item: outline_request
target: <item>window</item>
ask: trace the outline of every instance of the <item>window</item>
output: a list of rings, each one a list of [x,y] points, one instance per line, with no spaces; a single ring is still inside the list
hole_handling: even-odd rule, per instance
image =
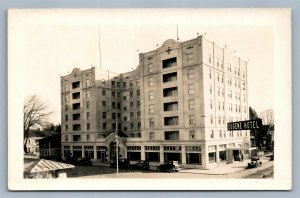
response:
[[[134,97],[133,96],[133,91],[130,91],[130,98]]]
[[[112,102],[112,109],[115,109],[116,107],[115,102]]]
[[[106,94],[106,90],[102,90],[102,96],[105,96]]]
[[[219,130],[219,138],[222,138],[222,132],[223,131]]]
[[[213,108],[212,99],[209,99],[209,106],[211,110]]]
[[[106,101],[102,101],[102,107],[106,107]]]
[[[229,63],[228,62],[227,69],[230,73],[231,71],[231,64]]]
[[[81,129],[81,125],[79,124],[74,124],[73,127],[73,131],[80,131]]]
[[[140,84],[140,80],[136,80],[136,84],[139,88]]]
[[[127,109],[126,105],[125,107],[124,105],[123,110],[126,111]]]
[[[131,129],[134,129],[134,123],[131,123]]]
[[[219,116],[218,119],[218,123],[221,124],[221,116]]]
[[[179,116],[175,116],[171,117],[164,117],[164,125],[167,126],[175,126],[179,124],[178,117]]]
[[[68,131],[68,125],[65,125],[65,131]]]
[[[115,93],[116,92],[112,91],[112,98],[115,98]]]
[[[233,104],[229,103],[229,111],[232,111],[232,105]]]
[[[90,141],[90,135],[88,133],[86,136],[86,141]]]
[[[86,92],[86,97],[89,98],[90,96],[90,91],[88,89]]]
[[[150,118],[150,119],[149,123],[150,127],[154,127],[155,125],[154,118]]]
[[[166,132],[165,133],[165,140],[179,140],[179,131],[168,131]]]
[[[72,106],[73,110],[77,110],[80,109],[80,103],[73,103]]]
[[[220,62],[219,58],[216,58],[216,66],[219,67],[220,63]]]
[[[75,92],[77,93],[72,93],[72,99],[80,99],[80,92]]]
[[[149,91],[149,100],[153,100],[154,98],[154,92],[153,91]]]
[[[68,91],[68,87],[70,86],[66,85],[65,86],[65,91]]]
[[[134,112],[130,112],[130,119],[132,120],[134,117]]]
[[[177,66],[177,58],[175,57],[168,59],[162,61],[163,68],[166,69],[164,68],[169,68]]]
[[[76,89],[80,87],[80,82],[78,80],[77,82],[73,82],[72,85],[72,89]]]
[[[135,105],[134,104],[133,102],[130,102],[130,106],[131,108]]]
[[[219,72],[216,72],[217,79],[218,83],[220,79],[219,75]]]
[[[120,82],[117,82],[117,88],[120,88]]]
[[[69,107],[70,106],[66,104],[65,107],[65,111],[68,111]]]
[[[87,123],[87,129],[89,132],[90,128],[90,123]]]
[[[172,81],[176,81],[177,79],[177,72],[173,72],[173,73],[164,74],[163,77],[163,83],[171,82]]]
[[[232,90],[228,90],[228,98],[232,98]]]
[[[194,84],[189,84],[188,87],[188,94],[194,94]]]
[[[90,119],[90,112],[87,112],[86,115],[86,119]]]
[[[106,130],[106,123],[103,123],[102,126],[103,130]]]
[[[131,80],[130,83],[130,88],[133,88],[133,80]]]
[[[220,74],[221,83],[225,82],[223,81],[224,77],[223,79],[223,74]]]
[[[81,136],[79,135],[73,135],[73,141],[76,142],[81,141]]]
[[[140,101],[137,101],[137,107],[140,107]]]
[[[151,62],[149,65],[148,63],[148,72],[150,73],[155,71],[156,69]]]
[[[191,130],[189,131],[190,135],[190,140],[195,140],[195,130]]]
[[[68,121],[68,115],[65,115],[65,121]]]
[[[211,63],[211,60],[212,56],[209,52],[208,57],[208,63]]]
[[[117,109],[120,110],[121,108],[121,104],[119,103],[117,103]]]
[[[172,102],[168,103],[164,103],[164,111],[177,111],[178,109],[178,102]]]
[[[154,85],[154,81],[153,77],[149,77],[148,79],[149,87],[153,86]]]
[[[193,79],[194,77],[194,71],[195,73],[194,69],[188,69],[188,79]]]
[[[114,88],[115,88],[115,81],[111,81],[111,87]]]
[[[230,77],[228,77],[228,85],[231,85],[232,83],[232,78]]]
[[[135,91],[137,92],[137,96],[140,97],[140,90]]]
[[[123,88],[126,88],[126,82],[123,82]]]
[[[154,113],[154,105],[152,103],[149,107],[149,113],[153,113],[152,114]]]
[[[177,91],[177,87],[171,87],[173,88],[169,88],[163,89],[163,95],[164,97],[177,96],[178,95]]]
[[[116,118],[116,113],[112,113],[112,119],[115,120]]]
[[[218,91],[217,89],[218,96],[220,96],[220,87],[217,87]]]
[[[189,108],[190,110],[194,110],[195,108],[195,102],[192,98],[192,100],[189,100]]]
[[[154,140],[154,132],[150,132],[149,134],[149,138],[150,140]]]
[[[212,86],[213,85],[209,84],[209,93],[212,94]]]
[[[211,130],[210,134],[210,138],[214,138],[214,130]]]
[[[68,135],[65,135],[64,138],[65,142],[68,142]]]
[[[222,109],[221,108],[221,102],[220,101],[216,102],[218,103],[218,110]]]
[[[102,112],[102,118],[105,119],[106,119],[106,112]]]
[[[187,63],[190,64],[194,62],[193,59],[193,53],[189,53],[188,55],[187,53]]]
[[[246,90],[246,84],[247,83],[243,82],[243,90]]]
[[[213,78],[212,77],[212,73],[210,68],[209,70],[209,79]]]
[[[195,115],[189,115],[189,125],[195,125]]]
[[[90,80],[88,78],[86,81],[86,85],[87,87],[90,86]]]
[[[213,124],[213,115],[210,115],[210,123]]]
[[[128,98],[125,96],[123,96],[123,100],[126,100]]]

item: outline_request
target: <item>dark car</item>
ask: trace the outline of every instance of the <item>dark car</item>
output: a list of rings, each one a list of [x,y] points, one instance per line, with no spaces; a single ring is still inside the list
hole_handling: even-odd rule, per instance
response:
[[[80,159],[74,162],[73,164],[76,165],[87,166],[91,166],[92,165],[92,161],[90,159],[84,158],[82,159]]]
[[[180,170],[179,166],[178,161],[171,161],[164,164],[161,164],[161,165],[157,167],[157,170],[160,172],[178,172]]]
[[[118,163],[118,167],[121,168],[125,168],[123,169],[130,168],[129,161],[130,160],[124,159],[119,159]],[[116,168],[117,167],[117,163],[118,162],[114,161],[110,163],[110,167]]]
[[[251,160],[250,164],[249,162],[247,167],[248,169],[251,168],[256,168],[262,166],[262,161],[260,161],[259,157],[252,157]]]
[[[130,168],[135,169],[149,170],[150,166],[149,165],[149,161],[145,160],[139,160],[139,161],[131,163],[130,164]]]

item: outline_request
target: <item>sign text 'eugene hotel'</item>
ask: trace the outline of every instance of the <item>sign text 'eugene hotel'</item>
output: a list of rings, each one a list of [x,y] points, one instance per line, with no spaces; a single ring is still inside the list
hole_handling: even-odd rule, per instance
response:
[[[235,122],[231,122],[227,123],[227,129],[228,131],[239,130],[243,130],[260,129],[262,126],[262,121],[261,119],[257,119],[255,120],[251,120]]]

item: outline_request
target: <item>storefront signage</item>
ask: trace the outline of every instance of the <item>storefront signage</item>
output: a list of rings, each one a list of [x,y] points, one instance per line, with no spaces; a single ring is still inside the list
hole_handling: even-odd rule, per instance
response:
[[[239,130],[243,130],[260,129],[262,126],[262,121],[261,119],[257,119],[255,120],[251,120],[235,122],[231,122],[227,123],[227,130],[230,131]]]

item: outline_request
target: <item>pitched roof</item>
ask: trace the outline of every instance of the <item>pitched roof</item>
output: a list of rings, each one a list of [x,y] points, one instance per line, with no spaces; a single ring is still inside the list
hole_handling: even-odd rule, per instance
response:
[[[24,172],[33,173],[49,171],[54,170],[59,170],[72,168],[76,167],[74,165],[58,162],[49,160],[41,159],[24,159]]]

